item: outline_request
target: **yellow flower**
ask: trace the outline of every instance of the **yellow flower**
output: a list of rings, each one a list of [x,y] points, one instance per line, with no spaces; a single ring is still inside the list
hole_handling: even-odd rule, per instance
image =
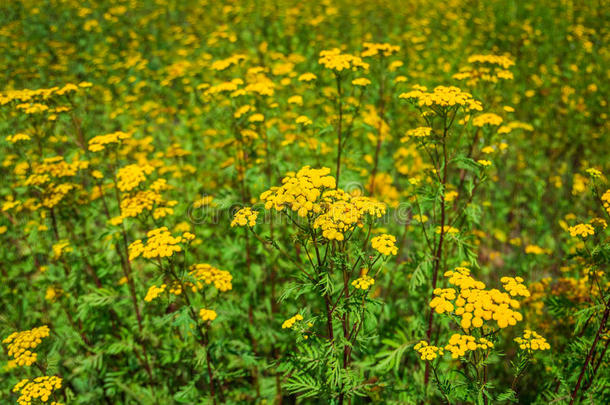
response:
[[[522,337],[518,337],[513,340],[519,345],[520,349],[530,351],[542,351],[550,349],[550,345],[544,338],[534,331],[526,329]]]
[[[214,310],[206,309],[202,308],[199,312],[199,315],[203,322],[204,321],[212,321],[216,319],[217,318],[217,314]]]
[[[297,124],[301,124],[305,126],[311,125],[314,122],[306,116],[304,115],[302,115],[298,117],[297,118],[295,121]]]
[[[367,290],[368,289],[375,283],[374,279],[367,275],[368,269],[363,269],[360,277],[356,279],[352,282],[352,286],[353,286],[357,289]]]
[[[17,133],[19,134],[8,135],[5,139],[9,142],[14,143],[21,141],[26,141],[31,139],[31,137],[29,135],[21,133]]]
[[[487,125],[499,126],[503,121],[502,117],[498,116],[497,114],[489,113],[485,113],[479,115],[472,120],[473,126],[480,127]]]
[[[415,345],[414,348],[420,355],[421,360],[429,361],[435,359],[439,356],[442,356],[444,353],[443,348],[430,345],[425,341],[421,341]]]
[[[213,283],[215,288],[222,292],[228,291],[232,289],[232,276],[228,271],[222,270],[205,263],[201,263],[199,264],[195,264],[190,267],[189,275],[197,281],[190,288],[195,292],[203,288],[204,284],[208,285]]]
[[[444,349],[451,352],[452,358],[456,359],[459,357],[465,356],[468,351],[474,351],[478,349],[486,350],[493,347],[493,343],[488,340],[484,338],[480,338],[477,340],[474,336],[457,334],[453,334],[450,339],[448,343]]]
[[[309,82],[314,80],[318,77],[315,74],[311,73],[308,72],[303,74],[298,77],[298,81],[305,82]]]
[[[372,238],[371,243],[372,247],[380,253],[384,255],[397,255],[398,249],[395,244],[396,243],[396,239],[393,235],[384,234],[379,236]]]
[[[257,113],[252,115],[251,115],[248,120],[253,123],[259,122],[263,122],[265,119],[264,115],[259,113]]]
[[[360,57],[349,54],[342,53],[338,48],[336,48],[329,50],[320,51],[319,63],[329,69],[340,72],[347,69],[355,70],[360,69],[368,70],[369,64],[362,61]]]
[[[404,143],[408,138],[409,137],[415,137],[420,138],[430,136],[432,132],[432,128],[428,127],[417,127],[419,128],[412,129],[407,131],[405,135],[406,135],[406,138],[402,138]]]
[[[592,225],[586,224],[577,224],[577,225],[570,227],[568,230],[571,236],[576,237],[574,236],[579,236],[583,238],[583,239],[595,234],[595,230]]]
[[[181,236],[177,237],[173,237],[166,227],[161,227],[148,232],[146,242],[144,243],[140,240],[135,241],[129,245],[129,260],[133,260],[141,255],[147,259],[170,257],[175,253],[183,250],[179,244],[183,239]]]
[[[396,46],[386,43],[374,43],[366,42],[362,44],[365,49],[361,54],[362,57],[369,57],[379,55],[387,57],[400,51],[400,46]]]
[[[240,226],[247,226],[252,227],[256,225],[256,220],[258,215],[258,211],[254,211],[250,208],[246,207],[239,210],[235,215],[233,220],[230,225],[231,227]]]
[[[425,106],[429,107],[431,106],[446,107],[461,106],[467,111],[473,110],[476,111],[480,111],[483,109],[482,105],[479,101],[474,99],[470,93],[464,92],[459,88],[452,86],[448,87],[444,86],[438,86],[431,92],[427,92],[425,87],[417,87],[416,89],[409,92],[400,94],[398,98],[411,100],[417,103],[421,107]]]
[[[162,284],[158,287],[154,285],[150,287],[144,299],[146,302],[150,302],[155,299],[163,292],[164,292],[167,286],[166,284]]]
[[[31,366],[37,359],[37,354],[30,351],[40,345],[43,339],[49,336],[50,331],[48,326],[44,325],[30,330],[13,333],[3,340],[2,343],[8,345],[8,356],[13,357],[16,365],[21,366]]]
[[[302,315],[298,314],[296,314],[296,315],[290,318],[283,322],[282,327],[284,329],[292,328],[297,321],[299,321],[303,320],[303,319]]]
[[[16,401],[21,405],[29,405],[33,403],[33,400],[39,399],[43,402],[47,402],[54,391],[61,388],[62,384],[62,378],[55,376],[43,376],[41,377],[37,377],[31,380],[25,379],[22,380],[13,387],[12,392],[21,394]]]
[[[118,189],[122,191],[128,191],[132,190],[146,180],[146,175],[151,173],[154,169],[153,167],[147,164],[144,165],[132,164],[122,168],[118,170],[116,176]]]
[[[365,87],[372,83],[371,82],[369,79],[365,78],[357,78],[353,80],[352,79],[352,84],[356,86],[358,86]]]

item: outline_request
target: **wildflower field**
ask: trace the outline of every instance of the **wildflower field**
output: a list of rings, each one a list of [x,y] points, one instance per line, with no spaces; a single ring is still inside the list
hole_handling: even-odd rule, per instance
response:
[[[291,1],[129,0],[8,0],[0,2],[0,348],[0,403],[24,405],[317,404],[610,404],[610,107],[610,3],[606,0]]]

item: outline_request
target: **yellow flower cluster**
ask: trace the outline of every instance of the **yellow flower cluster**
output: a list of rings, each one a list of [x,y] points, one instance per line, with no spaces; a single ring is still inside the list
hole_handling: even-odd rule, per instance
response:
[[[35,349],[42,341],[42,339],[48,337],[50,332],[49,327],[45,325],[27,331],[15,332],[4,339],[2,343],[8,345],[8,355],[14,359],[13,361],[16,366],[29,366],[37,360],[37,353],[33,353],[30,349]]]
[[[356,226],[362,226],[366,216],[381,217],[385,212],[385,205],[368,197],[360,196],[354,197],[340,189],[336,189],[336,182],[334,177],[330,175],[330,168],[313,169],[306,165],[296,173],[289,173],[282,181],[283,185],[279,187],[273,187],[261,194],[260,199],[265,201],[265,208],[280,211],[287,207],[297,213],[298,217],[313,219],[313,229],[322,229],[322,235],[325,239],[342,241],[346,232],[350,231]]]
[[[288,328],[292,328],[294,324],[298,321],[304,320],[303,319],[302,315],[298,314],[296,314],[296,315],[290,318],[283,322],[282,327],[284,329]]]
[[[353,197],[339,189],[337,190],[332,190],[324,192],[322,205],[324,212],[316,218],[313,224],[314,229],[321,229],[323,237],[329,240],[344,241],[346,233],[358,226],[363,226],[362,222],[367,215],[373,217],[381,217],[385,212],[385,204],[379,202],[368,197]]]
[[[437,288],[432,292],[435,296],[430,302],[430,307],[434,309],[437,313],[441,314],[445,312],[452,312],[454,309],[454,305],[450,302],[456,299],[456,293],[455,289],[451,288],[445,289]]]
[[[492,113],[485,113],[479,115],[472,120],[473,126],[478,127],[483,127],[484,125],[488,125],[499,126],[503,121],[502,117],[496,114]]]
[[[34,403],[38,399],[43,402],[47,402],[53,391],[61,388],[62,384],[62,378],[55,376],[43,376],[35,378],[31,381],[27,379],[22,380],[14,386],[12,392],[21,394],[20,395],[17,400],[19,405],[29,405]],[[59,405],[55,401],[53,404]]]
[[[124,191],[128,191],[132,190],[138,186],[146,180],[146,175],[150,174],[154,169],[151,165],[145,164],[141,165],[137,164],[132,164],[119,169],[116,175],[117,181],[117,186],[119,190]]]
[[[538,350],[542,351],[550,349],[550,344],[546,340],[546,339],[534,331],[526,329],[522,337],[518,337],[513,340],[519,345],[522,350],[534,351]]]
[[[430,136],[432,131],[432,128],[428,127],[419,127],[417,128],[408,130],[405,135],[407,136],[401,140],[403,141],[401,142],[406,142],[409,138],[410,137],[415,137],[420,138]]]
[[[363,270],[363,271],[360,277],[356,279],[352,282],[352,286],[353,286],[357,289],[367,290],[368,289],[375,283],[375,280],[371,277],[366,274],[368,270]]]
[[[314,80],[318,77],[314,74],[310,72],[308,72],[303,74],[302,74],[298,77],[298,81],[305,82],[309,82]]]
[[[533,126],[529,124],[517,121],[515,121],[501,126],[498,130],[498,134],[507,134],[511,132],[516,129],[521,129],[530,132],[534,130]]]
[[[574,236],[579,236],[583,238],[585,238],[591,235],[595,235],[595,231],[593,227],[589,224],[577,224],[577,225],[570,227],[568,230],[571,236],[576,237]]]
[[[106,145],[115,143],[119,144],[121,140],[126,139],[131,137],[131,133],[127,133],[120,131],[107,134],[93,137],[88,143],[88,147],[89,151],[94,152],[101,151],[105,149]]]
[[[150,302],[158,297],[159,297],[160,294],[164,292],[167,286],[166,284],[162,284],[158,287],[154,285],[150,287],[144,299],[146,302]]]
[[[470,85],[476,85],[479,80],[496,83],[499,79],[506,80],[514,79],[513,73],[507,70],[515,64],[513,60],[507,56],[493,55],[473,55],[468,58],[468,63],[475,65],[461,69],[459,73],[453,75],[453,78],[460,80],[468,79],[467,84]]]
[[[199,312],[199,315],[203,322],[216,320],[217,314],[214,310],[206,309],[202,308]]]
[[[297,212],[300,217],[305,217],[312,213],[318,213],[322,212],[322,208],[318,201],[325,189],[336,189],[336,182],[334,177],[330,175],[330,169],[325,167],[320,169],[313,169],[308,166],[305,166],[295,174],[289,173],[282,181],[283,185],[280,187],[273,187],[269,190],[261,194],[260,199],[265,202],[265,209],[269,209],[273,208],[278,211],[282,211],[284,207],[288,207],[293,211]]]
[[[319,63],[329,69],[340,72],[346,69],[350,69],[354,70],[361,69],[368,70],[369,64],[362,61],[360,57],[349,54],[341,53],[341,49],[335,48],[334,49],[321,51],[319,56]]]
[[[463,91],[457,87],[451,86],[436,86],[432,92],[427,92],[426,88],[422,86],[418,86],[416,89],[409,92],[400,94],[399,98],[416,101],[420,107],[426,106],[429,107],[447,107],[460,106],[468,111],[472,110],[479,111],[483,109],[481,103],[477,100],[475,100],[471,94]]]
[[[512,67],[515,63],[511,58],[507,56],[495,55],[473,55],[468,58],[468,63],[484,63],[498,65],[505,69]]]
[[[602,172],[594,168],[590,168],[586,170],[586,173],[590,176],[595,179],[601,178],[603,174]]]
[[[453,334],[450,339],[448,343],[445,347],[445,350],[451,352],[452,358],[456,359],[465,355],[469,351],[474,351],[478,349],[482,349],[485,350],[494,347],[493,343],[488,340],[484,338],[480,338],[477,340],[474,336],[457,334]]]
[[[222,71],[233,65],[237,65],[241,61],[247,59],[246,55],[240,54],[235,54],[225,59],[214,61],[210,66],[212,70]]]
[[[400,46],[396,46],[386,43],[374,43],[366,42],[363,43],[364,51],[360,52],[362,57],[369,57],[378,55],[385,56],[390,56],[400,51]]]
[[[439,226],[435,228],[435,233],[440,234],[442,229],[446,234],[455,234],[459,233],[459,229],[456,228],[448,225],[446,225],[442,228]]]
[[[89,168],[89,162],[76,159],[71,163],[65,161],[62,156],[56,156],[54,157],[46,158],[40,163],[36,163],[32,164],[32,175],[25,180],[25,185],[40,185],[50,180],[49,176],[58,178],[75,176],[79,170]]]
[[[160,193],[152,190],[141,190],[129,195],[123,196],[120,204],[121,212],[121,219],[136,217],[144,211],[151,211],[155,206],[164,202],[164,201]],[[166,204],[173,207],[177,202],[173,201]]]
[[[529,297],[530,293],[527,288],[523,283],[524,282],[523,278],[519,277],[502,277],[500,280],[503,285],[503,287],[512,297],[516,296]]]
[[[171,257],[173,254],[182,250],[181,246],[179,244],[183,239],[181,236],[175,237],[169,232],[167,227],[161,227],[148,232],[146,241],[144,244],[141,239],[134,241],[129,247],[129,260],[133,260],[141,255],[147,259],[156,258]]]
[[[510,325],[514,325],[522,319],[522,315],[513,309],[520,308],[520,303],[511,297],[516,295],[529,296],[529,292],[522,283],[522,278],[503,277],[504,289],[510,293],[502,292],[496,289],[486,290],[485,284],[474,279],[470,274],[470,269],[459,267],[444,273],[450,284],[458,288],[459,292],[453,292],[449,289],[439,289],[434,292],[436,296],[430,303],[437,313],[452,312],[456,315],[461,317],[461,328],[468,329],[472,327],[479,328],[483,326],[484,322],[494,320],[501,329]]]
[[[237,95],[238,90],[239,86],[244,84],[243,80],[239,78],[235,78],[230,81],[224,82],[210,87],[203,93],[208,96],[228,92],[232,92],[231,96]],[[239,90],[244,94],[243,93],[243,89]]]
[[[218,290],[222,292],[228,291],[232,289],[232,276],[228,271],[222,270],[205,263],[201,263],[199,264],[195,264],[190,267],[191,271],[188,273],[197,280],[197,283],[192,286],[193,292],[204,287],[202,283],[209,284],[213,283]]]
[[[602,195],[601,199],[604,206],[604,207],[610,216],[610,189],[609,189]]]
[[[429,361],[435,359],[439,356],[441,356],[445,353],[442,347],[433,346],[428,344],[429,343],[425,341],[421,341],[414,346],[414,350],[418,351],[420,355],[421,360]]]
[[[352,84],[356,86],[366,87],[367,86],[371,84],[371,82],[369,79],[365,78],[361,77],[363,78],[357,78],[353,80],[352,79]]]
[[[55,86],[50,88],[42,89],[30,89],[10,90],[0,93],[0,105],[4,105],[13,101],[20,101],[25,102],[32,101],[36,99],[41,99],[46,100],[55,95],[64,95],[71,92],[77,92],[81,88],[91,87],[91,83],[87,82],[82,82],[77,85],[70,83],[66,84],[62,87]]]
[[[71,190],[75,189],[75,185],[68,183],[61,184],[57,184],[51,183],[46,188],[43,194],[42,205],[48,208],[52,208],[59,204],[63,199]]]
[[[387,234],[383,234],[376,237],[372,238],[371,242],[373,249],[377,250],[380,253],[384,255],[397,255],[398,249],[395,244],[396,242],[396,237],[392,235]]]
[[[258,211],[254,211],[250,208],[246,207],[241,209],[236,213],[232,222],[231,223],[231,227],[240,226],[246,226],[252,227],[256,225],[256,220],[258,215]]]
[[[15,143],[21,141],[26,141],[31,139],[29,135],[21,133],[16,133],[18,134],[9,135],[5,138],[8,142]]]
[[[53,244],[52,248],[53,254],[53,259],[57,260],[58,259],[63,255],[63,253],[71,252],[73,249],[70,245],[69,241],[65,240],[60,240],[60,241],[54,244]]]

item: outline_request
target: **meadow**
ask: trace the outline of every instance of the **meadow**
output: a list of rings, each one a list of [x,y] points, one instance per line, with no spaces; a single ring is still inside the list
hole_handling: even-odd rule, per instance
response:
[[[312,0],[307,2],[251,0],[13,0],[0,3],[0,403],[24,405],[319,404],[610,404],[610,137],[610,3],[606,0],[439,0]]]

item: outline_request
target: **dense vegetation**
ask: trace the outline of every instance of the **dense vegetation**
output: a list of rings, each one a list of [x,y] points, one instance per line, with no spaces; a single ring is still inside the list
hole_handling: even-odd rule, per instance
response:
[[[1,3],[0,176],[0,403],[6,404],[385,404],[610,403],[610,236],[609,131],[610,9],[605,1],[542,0],[536,1],[373,1],[15,0]]]

